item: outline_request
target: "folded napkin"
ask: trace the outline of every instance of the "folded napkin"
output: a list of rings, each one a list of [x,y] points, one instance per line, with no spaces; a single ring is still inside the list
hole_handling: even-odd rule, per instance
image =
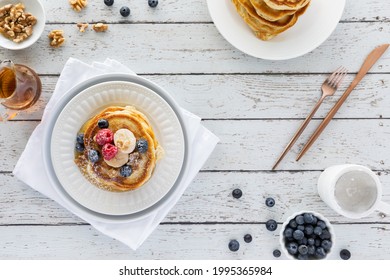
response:
[[[91,65],[86,64],[76,59],[70,58],[65,65],[57,83],[53,94],[45,109],[41,122],[33,132],[24,150],[15,167],[13,172],[16,177],[34,189],[54,200],[65,208],[70,210],[66,202],[61,199],[49,182],[44,166],[42,154],[42,143],[41,139],[45,125],[50,117],[52,108],[61,97],[65,93],[75,85],[88,79],[101,74],[110,73],[124,73],[136,75],[132,71],[122,64],[114,60],[108,59],[102,63],[95,62]],[[189,166],[187,174],[184,174],[184,180],[173,195],[168,199],[171,200],[162,207],[133,222],[114,222],[106,223],[94,220],[83,216],[83,213],[73,213],[89,223],[95,228],[105,234],[122,242],[135,250],[141,245],[159,224],[178,201],[188,186],[195,177],[212,152],[218,142],[218,138],[200,124],[200,118],[183,109],[184,124],[188,129],[189,146],[188,148]]]

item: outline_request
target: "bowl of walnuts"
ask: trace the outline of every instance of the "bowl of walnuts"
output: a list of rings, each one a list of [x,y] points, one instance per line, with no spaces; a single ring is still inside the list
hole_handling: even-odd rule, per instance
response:
[[[46,19],[45,12],[42,3],[38,0],[0,0],[0,46],[7,49],[16,50],[24,49],[35,43],[41,36],[44,30]]]

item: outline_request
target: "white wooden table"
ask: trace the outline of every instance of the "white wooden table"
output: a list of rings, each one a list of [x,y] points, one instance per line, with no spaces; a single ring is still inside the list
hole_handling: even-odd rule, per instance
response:
[[[356,222],[339,216],[325,205],[316,193],[317,178],[323,169],[333,164],[352,163],[367,165],[378,173],[384,186],[384,200],[390,202],[390,145],[390,51],[386,53],[351,95],[329,126],[302,161],[296,163],[294,157],[316,125],[331,107],[354,76],[366,55],[377,45],[390,42],[390,2],[383,0],[360,0],[348,1],[342,20],[333,34],[322,46],[305,56],[287,61],[273,62],[250,57],[233,48],[218,32],[209,17],[205,0],[161,0],[157,9],[149,9],[146,0],[117,1],[113,7],[107,9],[102,0],[90,1],[87,9],[80,13],[73,12],[66,1],[43,0],[47,15],[47,24],[45,32],[38,42],[29,49],[21,51],[0,50],[0,58],[29,65],[39,73],[43,84],[43,95],[37,104],[27,112],[19,115],[15,121],[0,124],[0,259],[273,259],[272,251],[278,248],[279,233],[266,231],[265,222],[274,218],[280,225],[288,215],[298,210],[316,210],[331,220],[337,236],[337,244],[332,258],[339,259],[338,252],[343,248],[350,249],[353,259],[390,259],[390,217],[377,213]],[[39,122],[46,103],[50,97],[62,68],[69,57],[79,58],[88,63],[108,57],[118,60],[131,67],[134,71],[166,88],[182,106],[203,118],[203,124],[220,137],[221,141],[205,166],[167,217],[138,251],[134,252],[121,243],[105,236],[49,199],[15,179],[12,170],[31,133]],[[310,126],[276,172],[271,172],[270,168],[292,134],[320,96],[320,84],[339,65],[345,65],[351,73],[335,97],[327,99]],[[90,31],[84,34],[77,32],[76,23],[81,21],[96,22],[102,20],[109,22],[109,32],[100,34]],[[49,47],[47,35],[51,29],[64,29],[67,43],[57,50]],[[129,5],[133,14],[126,21],[118,14],[123,3]],[[230,239],[239,239],[241,246],[238,252],[229,252],[228,243]],[[231,194],[236,187],[244,191],[241,199],[234,199]],[[268,196],[276,199],[275,207],[267,208],[264,202]],[[244,244],[243,237],[247,232],[253,235],[252,243]]]

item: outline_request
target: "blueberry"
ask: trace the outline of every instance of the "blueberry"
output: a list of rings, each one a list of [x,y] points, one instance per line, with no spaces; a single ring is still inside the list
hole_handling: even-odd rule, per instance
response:
[[[266,226],[267,230],[271,231],[275,231],[277,228],[277,223],[276,221],[271,219],[272,220],[268,220],[266,223]]]
[[[228,245],[229,250],[234,252],[239,250],[240,245],[238,241],[236,240],[231,240]]]
[[[318,226],[323,230],[327,228],[325,227],[327,227],[325,222],[321,220],[320,219],[317,223],[317,227]]]
[[[309,246],[316,244],[315,243],[315,239],[313,238],[308,238],[307,242]]]
[[[306,224],[311,224],[313,222],[314,218],[313,214],[309,213],[304,213],[303,218],[304,216],[304,220]]]
[[[287,228],[285,229],[283,235],[284,233],[284,237],[288,238],[293,236],[293,229],[289,227],[285,227]]]
[[[124,17],[128,17],[130,14],[131,13],[129,7],[125,6],[123,6],[120,10],[120,14]]]
[[[297,259],[300,260],[308,260],[308,255],[306,254],[307,255],[298,254]]]
[[[85,145],[84,144],[84,133],[81,133],[77,135],[76,140],[77,143]]]
[[[92,149],[88,151],[88,156],[89,160],[93,163],[97,163],[95,162],[99,161],[100,157],[100,155],[98,151],[93,149]]]
[[[309,225],[305,227],[304,232],[306,235],[310,235],[313,234],[314,230],[313,226],[311,225]]]
[[[331,236],[330,232],[326,229],[324,230],[323,230],[321,235],[320,236],[321,239],[330,239],[331,237]]]
[[[84,144],[81,144],[77,142],[75,146],[76,151],[81,153],[82,152],[83,152],[85,148]]]
[[[232,196],[237,199],[241,198],[242,194],[243,194],[241,190],[239,189],[234,189],[232,192]]]
[[[130,166],[129,165],[125,165],[121,167],[120,170],[120,175],[123,177],[128,177],[132,174],[132,170]]]
[[[326,255],[326,253],[324,249],[325,248],[319,247],[316,249],[315,256],[319,259],[321,259],[325,257]]]
[[[313,222],[310,224],[315,225],[316,225],[318,220],[316,216],[313,216]]]
[[[247,233],[244,237],[244,241],[247,243],[248,243],[252,242],[252,238],[253,240],[252,235],[248,234]]]
[[[275,200],[272,198],[267,198],[265,202],[266,206],[269,207],[273,207],[275,204]]]
[[[276,248],[273,252],[273,256],[276,258],[279,258],[281,255],[281,251],[277,249]]]
[[[321,239],[315,239],[315,244],[313,244],[317,247],[319,247],[320,246],[322,242]]]
[[[300,245],[298,248],[298,252],[302,255],[307,255],[308,253],[308,247],[305,245]]]
[[[342,249],[340,252],[340,257],[341,259],[346,260],[350,259],[351,255],[350,251],[346,249]]]
[[[321,244],[322,247],[327,251],[329,251],[330,250],[332,246],[332,242],[329,240],[323,240]]]
[[[98,127],[102,129],[110,127],[109,126],[109,122],[105,119],[100,119],[98,122]]]
[[[297,229],[297,231],[296,229],[293,233],[293,238],[296,240],[301,240],[304,238],[304,234],[303,231]]]
[[[143,139],[145,138],[140,138],[142,139],[137,140],[136,144],[138,152],[142,154],[142,153],[146,153],[146,152],[148,149],[148,144],[147,140]]]
[[[308,248],[308,254],[311,255],[315,255],[316,249],[317,248],[313,245],[309,245]]]
[[[304,237],[301,241],[301,244],[299,245],[307,245],[308,241],[308,238]]]
[[[112,6],[114,4],[114,0],[104,0],[105,5],[110,6]]]
[[[314,229],[314,234],[320,236],[322,233],[322,228],[318,226],[317,225]]]
[[[148,2],[149,6],[153,8],[157,6],[158,4],[158,0],[148,0]]]
[[[289,225],[291,228],[296,229],[297,228],[297,224],[295,220],[290,220]]]
[[[298,250],[298,244],[294,242],[290,242],[292,243],[288,243],[286,247],[287,247],[287,250],[289,254],[293,255],[297,254]]]
[[[297,217],[296,215],[295,221],[296,221],[298,225],[303,225],[304,223],[304,217],[302,215],[298,215]]]
[[[305,230],[305,226],[303,225],[299,225],[298,224],[297,229],[303,231]]]

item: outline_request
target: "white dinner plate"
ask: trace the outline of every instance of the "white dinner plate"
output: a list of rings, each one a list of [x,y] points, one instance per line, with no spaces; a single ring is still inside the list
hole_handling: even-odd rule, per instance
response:
[[[122,81],[100,83],[83,90],[69,101],[62,110],[55,122],[51,137],[50,150],[52,164],[56,175],[66,193],[84,207],[96,212],[108,215],[127,215],[142,211],[155,204],[167,194],[175,183],[181,171],[184,159],[185,143],[182,127],[175,113],[167,102],[160,95],[140,84]],[[122,106],[129,105],[133,106],[146,115],[150,121],[158,141],[164,149],[165,153],[164,157],[158,161],[152,176],[149,181],[139,188],[135,190],[120,193],[103,190],[91,184],[82,174],[74,161],[74,148],[76,136],[82,125],[90,118],[103,109],[112,105],[118,105]]]
[[[237,12],[233,3],[229,0],[207,0],[208,4],[209,12],[214,23],[223,37],[235,47],[243,52],[255,57],[270,60],[285,60],[301,56],[313,50],[323,43],[331,34],[336,27],[342,16],[346,0],[312,0],[306,12],[300,17],[295,25],[286,31],[268,41],[263,41],[257,38]]]

